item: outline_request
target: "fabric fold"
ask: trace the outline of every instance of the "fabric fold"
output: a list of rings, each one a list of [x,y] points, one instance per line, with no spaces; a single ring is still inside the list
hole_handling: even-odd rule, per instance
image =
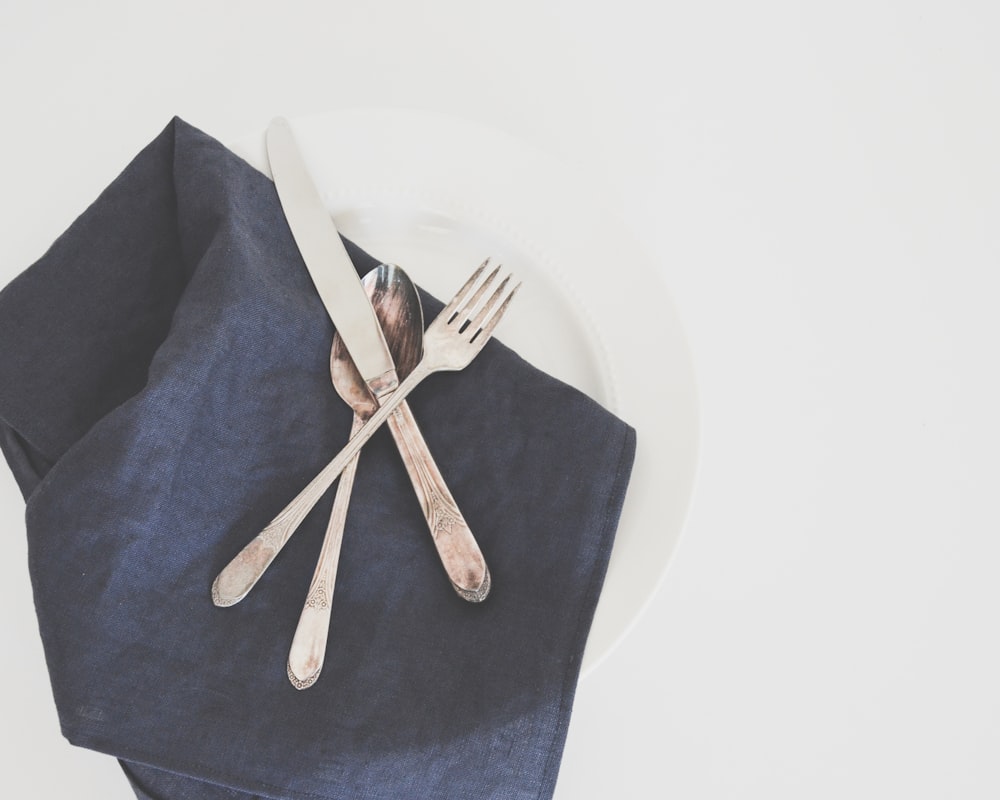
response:
[[[26,499],[29,563],[39,626],[62,731],[72,743],[119,757],[139,799],[383,800],[418,797],[547,798],[553,793],[586,638],[601,588],[636,448],[635,430],[578,391],[544,374],[494,340],[464,372],[433,376],[409,398],[423,434],[490,563],[495,589],[484,604],[466,604],[451,591],[392,440],[381,430],[363,450],[346,528],[326,665],[315,687],[297,692],[285,677],[285,660],[329,514],[332,492],[313,511],[252,593],[233,609],[212,606],[210,584],[220,568],[302,488],[347,439],[352,415],[330,385],[328,362],[333,329],[289,232],[272,183],[212,138],[175,118],[37,262],[0,292],[0,445]],[[379,262],[350,242],[347,249],[361,275]],[[424,293],[426,317],[432,319],[441,303]]]

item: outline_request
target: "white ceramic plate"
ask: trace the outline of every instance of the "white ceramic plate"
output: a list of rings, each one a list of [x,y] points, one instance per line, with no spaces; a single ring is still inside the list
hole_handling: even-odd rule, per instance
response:
[[[624,226],[602,208],[584,181],[532,148],[500,132],[470,122],[424,112],[363,109],[295,119],[290,122],[308,166],[341,233],[381,259],[402,265],[415,281],[439,297],[450,297],[470,271],[488,255],[515,272],[524,284],[497,336],[536,366],[580,389],[638,429],[636,460],[604,588],[585,653],[583,674],[595,667],[625,635],[659,585],[679,539],[693,487],[698,439],[697,398],[691,361],[676,314],[653,264],[636,246]],[[235,143],[234,150],[268,175],[263,132]]]

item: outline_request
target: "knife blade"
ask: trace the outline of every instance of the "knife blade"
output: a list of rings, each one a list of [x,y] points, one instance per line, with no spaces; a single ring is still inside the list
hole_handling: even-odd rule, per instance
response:
[[[271,122],[266,133],[266,147],[272,175],[285,216],[306,266],[320,297],[358,370],[377,398],[394,390],[399,384],[395,366],[373,308],[339,234],[306,167],[288,121],[279,117]]]

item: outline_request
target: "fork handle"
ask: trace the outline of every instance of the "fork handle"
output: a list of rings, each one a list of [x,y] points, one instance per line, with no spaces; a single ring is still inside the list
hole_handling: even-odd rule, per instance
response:
[[[212,598],[215,605],[221,607],[231,606],[243,599],[256,584],[309,512],[325,491],[311,485],[300,496],[302,502],[289,504],[226,565],[212,584]],[[310,489],[316,492],[315,496],[303,497]]]
[[[215,605],[222,607],[234,605],[246,596],[309,512],[364,445],[412,390],[425,378],[434,371],[422,360],[399,386],[349,440],[341,450],[274,519],[219,573],[212,586],[212,598]]]
[[[425,516],[440,559],[457,594],[468,602],[481,602],[488,595],[491,585],[490,574],[480,548],[429,451],[408,403],[402,402],[388,419],[388,424]]]

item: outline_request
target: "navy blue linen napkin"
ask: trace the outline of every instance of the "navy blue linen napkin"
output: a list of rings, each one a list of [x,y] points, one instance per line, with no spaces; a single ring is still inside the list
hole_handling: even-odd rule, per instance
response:
[[[432,376],[409,399],[423,432],[492,569],[494,591],[480,606],[459,600],[448,584],[392,439],[381,430],[363,450],[346,527],[326,663],[318,683],[304,692],[291,687],[284,666],[333,500],[329,491],[248,598],[234,608],[215,608],[209,590],[216,574],[316,473],[348,438],[352,414],[330,386],[328,361],[333,329],[288,230],[272,182],[213,139],[176,118],[36,262],[0,292],[0,445],[26,499],[29,568],[40,630],[62,731],[71,743],[118,756],[139,798],[158,800],[485,798],[516,800],[552,797],[584,647],[602,584],[634,456],[635,430],[582,394],[534,368],[496,340],[463,372]],[[351,244],[350,253],[361,274],[378,262]],[[425,295],[428,320],[441,305]]]

